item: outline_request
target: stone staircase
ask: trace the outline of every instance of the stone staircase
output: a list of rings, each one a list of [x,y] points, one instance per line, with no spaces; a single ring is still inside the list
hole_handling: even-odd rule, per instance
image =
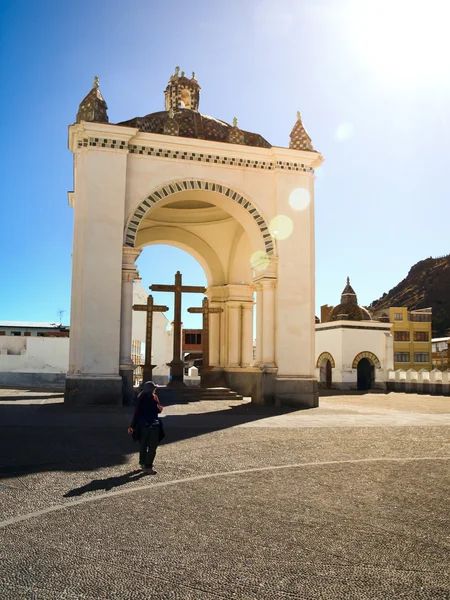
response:
[[[208,401],[242,400],[243,396],[236,393],[229,388],[221,387],[204,388],[196,387],[174,388],[162,387],[158,387],[158,395],[160,398],[162,403],[166,402],[185,402]]]

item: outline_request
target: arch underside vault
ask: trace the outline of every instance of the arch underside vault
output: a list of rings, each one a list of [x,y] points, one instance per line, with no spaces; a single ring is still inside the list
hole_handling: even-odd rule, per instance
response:
[[[136,242],[136,235],[142,220],[150,209],[160,204],[169,197],[188,192],[207,192],[215,197],[215,205],[221,197],[229,200],[226,204],[230,213],[234,213],[233,204],[240,208],[238,220],[249,223],[248,216],[253,221],[253,225],[257,225],[263,244],[262,250],[270,255],[274,255],[274,243],[265,219],[257,208],[244,195],[229,187],[216,182],[207,181],[199,179],[187,179],[168,183],[159,187],[140,202],[129,219],[125,231],[125,245],[134,246]],[[255,229],[250,224],[249,229]]]
[[[128,220],[125,235],[127,247],[140,247],[153,244],[168,244],[184,250],[190,254],[199,262],[207,276],[208,287],[213,286],[252,284],[252,274],[251,259],[256,252],[270,259],[275,253],[274,241],[264,218],[254,205],[237,192],[226,186],[202,180],[184,180],[161,186],[140,203]]]

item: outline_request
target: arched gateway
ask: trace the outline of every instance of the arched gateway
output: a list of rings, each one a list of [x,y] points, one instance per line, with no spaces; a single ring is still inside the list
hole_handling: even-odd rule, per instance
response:
[[[308,407],[317,406],[317,382],[314,376],[314,168],[322,162],[303,126],[300,115],[292,130],[290,148],[272,147],[262,136],[239,129],[236,118],[232,125],[198,113],[200,87],[194,76],[189,79],[176,70],[165,91],[165,110],[117,124],[108,123],[106,104],[96,82],[80,106],[76,123],[69,128],[69,146],[74,154],[74,191],[69,193],[69,201],[74,210],[74,228],[70,360],[66,383],[66,401],[76,403],[121,403],[123,384],[133,370],[131,358],[131,326],[133,282],[137,275],[135,261],[144,246],[151,244],[170,244],[188,251],[206,270],[209,306],[221,309],[209,315],[210,370],[208,384],[224,380],[234,389],[256,401]],[[256,350],[254,358],[253,343],[254,291],[256,295]]]

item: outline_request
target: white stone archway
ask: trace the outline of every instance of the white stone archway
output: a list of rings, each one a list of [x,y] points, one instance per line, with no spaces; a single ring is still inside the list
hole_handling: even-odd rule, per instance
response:
[[[76,124],[69,127],[69,146],[74,154],[74,191],[69,194],[69,201],[74,210],[74,230],[71,317],[70,364],[66,380],[66,401],[77,403],[121,403],[123,373],[131,368],[131,310],[133,281],[136,275],[135,261],[143,245],[159,243],[174,244],[192,254],[202,266],[208,278],[207,294],[212,305],[224,308],[221,318],[211,317],[211,361],[232,388],[252,396],[254,401],[308,407],[317,405],[317,381],[315,377],[314,328],[314,168],[322,162],[303,127],[300,115],[291,133],[290,148],[273,147],[261,137],[198,113],[199,83],[174,75],[166,91],[166,111],[114,125],[107,122],[106,105],[98,89],[98,81],[80,106]],[[190,109],[179,108],[179,93],[183,86],[191,89],[194,101]],[[252,318],[254,290],[257,297],[257,324],[256,357],[253,361]],[[277,221],[288,223],[287,232],[270,225]]]

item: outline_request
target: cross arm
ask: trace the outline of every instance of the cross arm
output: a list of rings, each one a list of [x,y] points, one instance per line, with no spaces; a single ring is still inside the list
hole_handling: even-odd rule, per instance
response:
[[[132,309],[136,311],[147,311],[147,304],[136,304],[132,306]]]
[[[167,306],[163,305],[153,305],[152,311],[155,312],[165,312],[169,310],[169,309]]]
[[[198,307],[192,307],[187,309],[189,313],[192,313],[199,314],[207,312],[207,308],[206,311],[204,308]]]
[[[205,287],[199,286],[182,286],[181,289],[182,292],[193,293],[205,293],[206,289]]]
[[[153,305],[151,310],[153,311],[151,312],[165,312],[170,309],[167,306],[163,305]],[[133,310],[147,312],[148,310],[148,305],[146,304],[142,304],[138,305],[134,305],[132,306]]]
[[[176,288],[174,285],[155,284],[151,285],[149,289],[152,291],[175,292]]]

